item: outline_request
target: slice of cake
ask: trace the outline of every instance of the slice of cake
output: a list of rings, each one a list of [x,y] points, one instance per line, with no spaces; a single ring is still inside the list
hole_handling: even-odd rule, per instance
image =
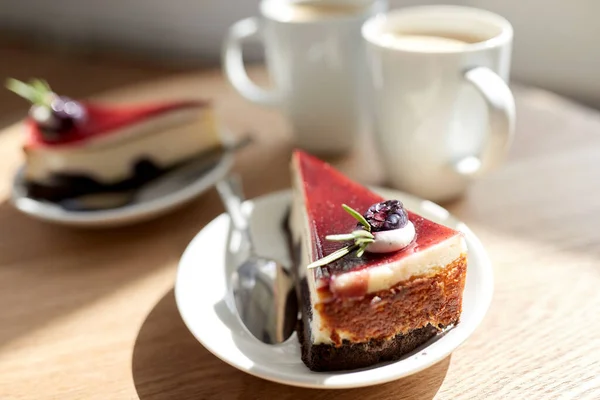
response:
[[[298,334],[302,349],[302,360],[313,371],[327,371],[362,368],[384,361],[396,360],[424,343],[444,329],[458,323],[467,268],[467,246],[461,233],[433,222],[404,209],[400,201],[388,201],[348,178],[327,164],[302,152],[295,152],[292,161],[293,201],[290,217],[291,240],[296,254],[302,321]]]
[[[77,101],[55,94],[45,82],[36,80],[28,84],[11,79],[9,88],[32,102],[29,116],[24,123],[26,138],[24,146],[25,158],[24,174],[30,196],[55,201],[86,195],[121,192],[137,188],[177,166],[187,162],[221,146],[221,140],[210,103],[203,101],[179,101],[137,106],[107,106]]]

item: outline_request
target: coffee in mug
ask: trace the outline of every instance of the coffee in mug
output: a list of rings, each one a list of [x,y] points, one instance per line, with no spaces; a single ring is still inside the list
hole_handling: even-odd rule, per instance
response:
[[[482,42],[487,38],[471,34],[461,34],[449,32],[392,31],[383,35],[382,40],[387,46],[400,49],[413,50],[427,52],[434,52],[455,51],[465,49],[467,45]]]
[[[344,16],[348,16],[358,14],[364,10],[364,6],[351,3],[341,3],[317,1],[305,1],[301,2],[293,2],[283,3],[281,10],[281,18],[291,22],[303,22],[319,20]]]

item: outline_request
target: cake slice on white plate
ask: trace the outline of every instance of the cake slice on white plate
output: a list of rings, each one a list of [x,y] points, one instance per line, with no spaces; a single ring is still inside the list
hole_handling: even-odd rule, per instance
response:
[[[10,79],[8,87],[33,103],[29,115],[23,123],[25,142],[23,148],[25,155],[24,175],[30,196],[53,201],[97,194],[120,192],[135,189],[154,179],[173,168],[221,147],[221,140],[210,102],[202,100],[192,101],[174,101],[132,106],[112,106],[74,100],[55,94],[44,81],[35,80],[28,84]]]
[[[302,325],[298,332],[302,348],[302,359],[309,368],[316,371],[346,370],[370,366],[383,361],[396,360],[426,342],[442,330],[459,323],[467,266],[467,246],[462,234],[404,209],[399,200],[388,201],[346,177],[329,165],[303,152],[295,152],[292,161],[293,201],[289,223],[292,244],[296,255],[302,316]]]

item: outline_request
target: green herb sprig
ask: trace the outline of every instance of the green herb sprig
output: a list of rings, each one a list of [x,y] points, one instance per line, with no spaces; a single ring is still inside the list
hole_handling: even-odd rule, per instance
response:
[[[353,241],[354,243],[344,247],[308,265],[307,268],[312,269],[324,266],[345,256],[355,251],[357,257],[361,257],[364,253],[369,244],[374,242],[374,236],[371,232],[371,227],[367,220],[358,212],[345,204],[342,204],[342,208],[362,225],[365,229],[359,229],[347,234],[326,235],[326,240],[333,241]]]
[[[11,91],[31,102],[32,104],[41,106],[50,107],[52,99],[55,95],[47,82],[41,79],[31,79],[29,83],[26,83],[10,77],[6,82],[6,88]]]

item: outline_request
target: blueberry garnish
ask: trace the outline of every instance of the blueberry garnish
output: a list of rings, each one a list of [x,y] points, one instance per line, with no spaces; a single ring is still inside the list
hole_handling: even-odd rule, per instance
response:
[[[377,243],[377,236],[372,233],[373,232],[393,230],[403,228],[408,225],[408,215],[401,202],[397,200],[389,200],[383,202],[377,203],[371,206],[363,216],[361,214],[346,204],[342,204],[342,208],[351,216],[357,220],[358,224],[355,230],[349,233],[344,233],[331,235],[327,235],[325,239],[330,241],[353,242],[332,253],[313,262],[306,267],[310,269],[324,266],[349,254],[355,252],[356,257],[361,257],[365,251],[382,252],[398,251],[407,245],[403,244],[397,248],[391,248],[393,243],[386,243],[383,250],[380,246],[378,249],[366,250]]]
[[[373,204],[364,215],[364,217],[371,226],[373,232],[404,228],[408,222],[408,216],[401,202],[397,200],[388,200],[379,203]]]
[[[53,116],[56,122],[53,127],[46,127],[50,130],[61,132],[67,131],[73,128],[76,124],[84,119],[85,115],[85,108],[78,102],[67,97],[61,96],[57,96],[52,99],[50,104]]]
[[[86,108],[80,103],[67,97],[59,96],[53,92],[49,85],[43,80],[34,79],[27,83],[13,79],[9,79],[7,83],[7,88],[12,91],[30,101],[32,105],[29,111],[29,115],[36,123],[45,139],[53,141],[60,139],[61,134],[70,130],[76,125],[85,120],[86,114]]]

